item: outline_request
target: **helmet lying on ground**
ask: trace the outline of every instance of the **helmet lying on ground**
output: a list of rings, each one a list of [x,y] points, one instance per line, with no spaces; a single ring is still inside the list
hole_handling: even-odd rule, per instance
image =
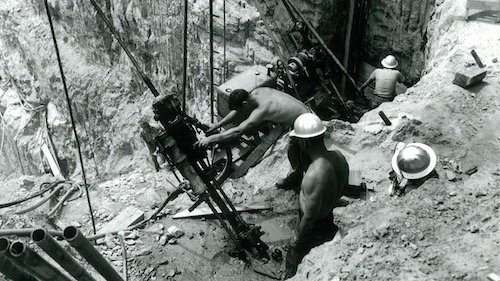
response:
[[[420,179],[430,174],[435,168],[437,161],[437,155],[431,147],[421,143],[410,143],[399,149],[397,149],[392,159],[392,166],[394,171],[401,176],[408,179]]]

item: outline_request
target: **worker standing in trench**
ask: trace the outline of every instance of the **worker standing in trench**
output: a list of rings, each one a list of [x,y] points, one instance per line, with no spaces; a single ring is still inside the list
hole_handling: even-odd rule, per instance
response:
[[[380,62],[384,68],[378,68],[374,70],[367,81],[359,88],[363,91],[372,81],[375,81],[375,89],[373,94],[366,95],[370,101],[370,107],[375,108],[384,102],[389,102],[393,101],[396,95],[396,83],[398,82],[402,83],[405,79],[405,78],[399,71],[395,69],[398,65],[398,61],[396,59],[393,55],[389,55]]]
[[[311,113],[306,113],[297,118],[290,136],[297,139],[301,149],[311,160],[301,184],[301,188],[299,200],[299,225],[297,235],[291,240],[286,259],[286,269],[285,278],[289,278],[295,275],[299,264],[303,258],[312,248],[332,239],[339,228],[333,222],[333,209],[342,195],[343,191],[348,186],[349,167],[345,157],[338,151],[329,151],[324,144],[324,134],[326,129],[319,117]]]
[[[207,146],[212,143],[222,142],[231,139],[236,138],[247,132],[254,130],[265,121],[269,121],[277,123],[293,128],[294,120],[303,113],[310,113],[311,111],[304,103],[285,93],[271,88],[264,87],[253,90],[251,94],[244,90],[240,89],[233,90],[229,96],[229,107],[231,111],[219,122],[213,125],[207,132],[208,134],[213,131],[242,117],[247,118],[237,126],[219,133],[200,139],[198,145],[203,146]],[[304,158],[298,145],[297,141],[292,139],[289,144],[288,151],[288,158],[291,164],[292,170],[285,179],[283,179],[276,184],[278,188],[287,189],[298,188],[302,179],[304,171],[306,170],[309,162],[307,158]]]

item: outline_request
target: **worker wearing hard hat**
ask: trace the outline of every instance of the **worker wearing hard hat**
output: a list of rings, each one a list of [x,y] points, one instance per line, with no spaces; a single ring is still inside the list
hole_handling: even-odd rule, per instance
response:
[[[299,217],[300,221],[297,235],[292,239],[286,259],[286,269],[285,278],[289,278],[295,275],[298,265],[310,249],[332,239],[338,229],[333,222],[333,209],[348,184],[349,166],[344,156],[338,151],[327,150],[323,140],[326,129],[319,117],[311,113],[306,113],[299,116],[294,123],[294,128],[289,136],[296,138],[302,151],[310,157],[311,163],[308,167],[301,184],[301,188],[299,200]]]
[[[396,95],[396,83],[398,82],[402,83],[405,78],[396,68],[398,67],[398,62],[393,55],[389,55],[381,61],[383,68],[378,68],[374,70],[367,81],[359,88],[363,91],[372,81],[375,81],[375,89],[373,94],[368,94],[367,96],[370,101],[372,108],[378,107],[381,103],[393,101],[393,100]]]

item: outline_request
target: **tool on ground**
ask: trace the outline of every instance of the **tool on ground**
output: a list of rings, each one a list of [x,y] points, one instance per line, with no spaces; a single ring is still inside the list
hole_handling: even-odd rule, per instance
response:
[[[479,68],[484,68],[485,66],[482,62],[478,55],[477,54],[475,50],[473,50],[472,49],[471,54],[476,62],[476,64],[477,64]]]
[[[392,123],[388,118],[383,111],[379,111],[378,113],[380,117],[381,117],[385,124],[389,126],[393,124]]]

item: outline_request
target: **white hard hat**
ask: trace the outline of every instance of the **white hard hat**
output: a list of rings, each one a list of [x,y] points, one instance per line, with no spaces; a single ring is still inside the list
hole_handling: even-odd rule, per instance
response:
[[[392,158],[392,168],[397,174],[407,179],[418,179],[423,178],[431,173],[435,168],[437,161],[437,155],[431,147],[421,143],[411,143],[401,147],[398,145],[399,149],[397,149]]]
[[[381,61],[382,66],[383,66],[390,69],[395,68],[398,66],[398,62],[394,56],[393,55],[389,55]]]
[[[312,113],[305,113],[296,118],[294,125],[294,129],[290,132],[290,136],[300,138],[311,138],[322,135],[327,130],[318,116]]]

